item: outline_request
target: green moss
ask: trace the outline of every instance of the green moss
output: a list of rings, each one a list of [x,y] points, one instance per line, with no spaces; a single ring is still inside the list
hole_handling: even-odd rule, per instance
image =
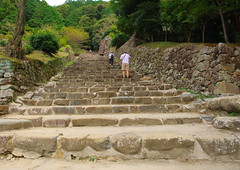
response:
[[[239,116],[240,114],[236,112],[232,112],[231,114],[230,112],[228,116],[232,117]]]

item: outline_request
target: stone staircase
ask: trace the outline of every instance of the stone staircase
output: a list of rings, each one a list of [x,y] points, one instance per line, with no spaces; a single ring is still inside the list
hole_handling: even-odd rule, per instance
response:
[[[168,84],[160,84],[152,80],[143,80],[141,75],[132,71],[129,78],[122,78],[119,65],[109,66],[107,60],[103,57],[91,55],[93,56],[82,56],[71,66],[62,73],[52,78],[50,82],[43,87],[34,92],[30,92],[22,97],[18,97],[15,103],[11,104],[10,110],[10,114],[0,119],[0,154],[11,154],[17,157],[36,158],[44,156],[49,157],[71,159],[82,159],[88,157],[96,159],[151,159],[210,160],[214,159],[219,160],[236,160],[240,159],[240,137],[239,133],[216,129],[207,121],[213,117],[207,115],[203,115],[198,112],[199,106],[197,95],[193,95],[176,89]]]

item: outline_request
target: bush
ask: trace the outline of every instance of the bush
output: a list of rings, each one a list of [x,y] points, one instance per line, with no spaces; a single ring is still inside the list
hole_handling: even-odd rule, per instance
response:
[[[60,46],[59,45],[59,41],[54,33],[47,31],[42,31],[44,32],[39,32],[35,34],[30,37],[30,45],[36,50],[41,50],[48,53],[55,53],[59,50]]]
[[[0,46],[5,47],[6,45],[6,41],[4,39],[0,39]]]
[[[32,53],[33,49],[33,47],[28,44],[24,44],[26,45],[23,45],[23,48],[24,54],[28,54]]]
[[[114,47],[119,48],[126,42],[128,42],[126,41],[130,38],[128,36],[122,33],[116,33],[111,42],[111,46],[116,46]]]

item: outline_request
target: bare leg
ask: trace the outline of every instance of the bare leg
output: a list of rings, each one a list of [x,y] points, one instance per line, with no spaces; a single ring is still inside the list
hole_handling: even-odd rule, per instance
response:
[[[126,70],[126,75],[128,79],[129,77],[129,70]]]
[[[125,70],[122,70],[122,75],[124,79],[125,77]]]

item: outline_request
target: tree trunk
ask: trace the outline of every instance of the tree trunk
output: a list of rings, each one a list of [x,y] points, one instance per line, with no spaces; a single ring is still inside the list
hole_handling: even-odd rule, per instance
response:
[[[205,43],[205,32],[207,21],[204,21],[202,29],[202,43]]]
[[[22,48],[22,37],[24,33],[25,19],[25,12],[26,4],[27,0],[22,0],[18,2],[17,3],[18,8],[19,8],[17,21],[15,30],[14,31],[13,39],[9,40],[7,46],[7,55],[10,57],[19,58],[17,59],[22,59],[24,55]]]
[[[227,34],[225,22],[222,9],[221,8],[221,4],[220,0],[216,0],[218,6],[219,12],[221,19],[223,29],[225,42],[228,43],[229,43],[228,36]]]

